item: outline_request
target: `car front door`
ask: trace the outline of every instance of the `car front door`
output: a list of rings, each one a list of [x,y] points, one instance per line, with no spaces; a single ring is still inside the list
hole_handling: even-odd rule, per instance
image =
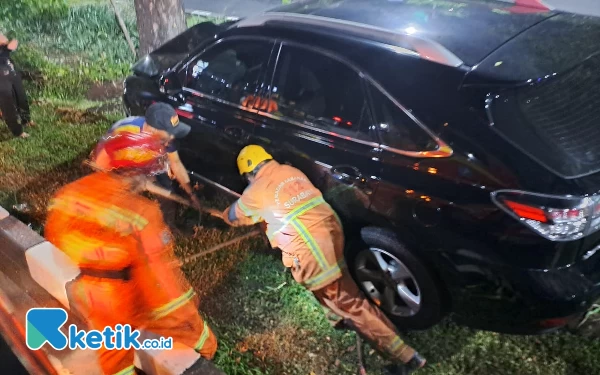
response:
[[[192,180],[197,173],[237,191],[242,191],[244,185],[237,173],[235,160],[240,150],[251,141],[255,125],[258,121],[259,116],[249,103],[249,98],[257,96],[263,88],[264,81],[275,43],[271,40],[260,38],[233,38],[219,41],[205,50],[185,64],[179,74],[183,84],[183,96],[186,103],[179,107],[178,114],[193,127],[191,133],[182,140],[180,153],[183,161],[187,168],[192,170]]]
[[[326,199],[346,223],[355,224],[359,221],[368,219],[371,194],[377,189],[380,164],[377,157],[379,151],[375,138],[371,113],[368,104],[363,80],[359,72],[329,53],[301,45],[283,42],[277,52],[277,61],[271,85],[270,102],[259,111],[263,118],[262,123],[255,130],[255,137],[281,162],[288,163],[302,170],[323,193]]]

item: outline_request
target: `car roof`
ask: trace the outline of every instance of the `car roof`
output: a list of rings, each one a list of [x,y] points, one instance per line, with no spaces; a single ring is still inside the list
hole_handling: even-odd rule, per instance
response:
[[[553,10],[515,5],[509,2],[473,0],[338,0],[311,0],[276,8],[268,12],[242,20],[239,26],[256,26],[279,20],[286,23],[290,27],[306,25],[334,28],[344,32],[349,32],[351,27],[361,35],[359,28],[363,28],[363,37],[380,42],[406,47],[406,37],[419,41],[422,50],[429,51],[434,48],[445,56],[437,58],[438,62],[448,65],[457,65],[453,55],[467,65],[474,66],[501,45],[528,28],[556,14]],[[399,43],[390,42],[390,35],[395,35]],[[423,41],[431,44],[423,46]]]

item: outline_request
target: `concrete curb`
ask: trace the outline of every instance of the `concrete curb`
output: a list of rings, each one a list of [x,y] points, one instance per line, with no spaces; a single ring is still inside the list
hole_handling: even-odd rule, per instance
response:
[[[0,206],[0,220],[4,219],[9,216],[10,216],[9,212],[4,209],[4,208]]]
[[[80,273],[79,268],[62,252],[30,228],[9,214],[9,212],[0,206],[0,255],[5,259],[4,268],[0,267],[0,275],[12,280],[25,296],[17,301],[15,296],[10,302],[20,306],[22,321],[25,322],[24,311],[34,307],[57,307],[61,305],[70,311],[67,289],[70,283],[75,282]],[[202,374],[223,374],[210,363],[201,359],[193,349],[174,342],[172,350],[136,350],[135,365],[149,375],[188,375],[199,374],[195,368],[202,368]],[[74,369],[81,366],[82,360],[72,361],[72,368],[63,359],[61,364],[75,375],[95,375],[90,359],[94,352],[87,350],[83,350],[88,357],[82,369]],[[154,338],[154,333],[141,331],[141,339]],[[78,316],[76,312],[71,312],[69,320],[72,315]],[[59,353],[64,357],[66,350]]]

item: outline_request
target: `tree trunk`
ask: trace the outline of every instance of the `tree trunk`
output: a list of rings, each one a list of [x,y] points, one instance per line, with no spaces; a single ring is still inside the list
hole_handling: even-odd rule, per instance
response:
[[[183,11],[182,0],[134,0],[139,36],[139,47],[138,56],[144,56],[179,34],[187,28],[184,12]]]

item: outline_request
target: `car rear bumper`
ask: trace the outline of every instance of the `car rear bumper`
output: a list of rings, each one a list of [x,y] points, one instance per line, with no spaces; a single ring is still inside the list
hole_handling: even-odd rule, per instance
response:
[[[469,280],[468,284],[452,289],[453,307],[456,321],[473,328],[513,334],[531,334],[547,332],[575,324],[582,319],[585,313],[600,297],[600,283],[592,276],[583,272],[581,267],[574,265],[556,269],[544,270],[536,270],[517,268],[488,268],[482,273],[483,267],[474,267],[479,270],[478,278],[462,275],[461,280]]]

